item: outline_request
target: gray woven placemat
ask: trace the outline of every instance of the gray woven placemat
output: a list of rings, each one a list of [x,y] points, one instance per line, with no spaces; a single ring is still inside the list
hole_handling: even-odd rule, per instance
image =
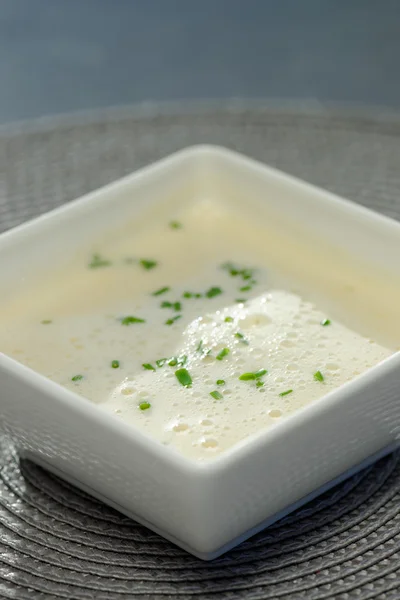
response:
[[[124,598],[197,600],[278,599],[392,600],[400,597],[400,454],[391,455],[211,564],[201,562],[152,533],[30,463],[20,462],[11,445],[0,439],[0,596],[19,600],[61,598],[111,600]],[[0,135],[0,230],[6,229],[114,179],[188,144],[203,142],[222,144],[246,153],[394,217],[400,219],[400,116],[382,114],[353,116],[324,109],[314,113],[257,107],[249,109],[216,107],[198,111],[186,110],[178,114],[160,108],[113,111],[72,120],[67,119],[4,129]]]

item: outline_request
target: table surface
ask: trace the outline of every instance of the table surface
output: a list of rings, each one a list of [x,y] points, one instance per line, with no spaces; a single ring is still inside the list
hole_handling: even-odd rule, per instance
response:
[[[0,123],[46,115],[154,100],[247,97],[306,99],[317,103],[327,101],[400,107],[400,79],[397,75],[400,52],[400,2],[395,0],[241,0],[0,0]]]

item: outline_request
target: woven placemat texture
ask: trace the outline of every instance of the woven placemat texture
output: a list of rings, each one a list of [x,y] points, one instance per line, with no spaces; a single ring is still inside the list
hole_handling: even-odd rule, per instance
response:
[[[388,456],[212,563],[204,563],[31,463],[20,460],[8,440],[0,438],[0,598],[48,600],[54,598],[109,600],[126,598],[195,600],[280,599],[391,600],[400,598],[400,453]],[[183,147],[197,143],[217,143],[245,153],[400,220],[400,117],[377,114],[356,116],[325,109],[317,112],[270,109],[260,107],[247,109],[217,107],[201,111],[164,112],[162,107],[149,113],[135,109],[108,112],[86,118],[55,120],[42,124],[9,127],[0,132],[0,230],[7,229]]]

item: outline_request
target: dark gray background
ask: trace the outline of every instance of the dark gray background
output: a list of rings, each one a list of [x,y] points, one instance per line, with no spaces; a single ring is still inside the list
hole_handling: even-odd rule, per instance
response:
[[[4,122],[52,114],[153,100],[220,98],[232,97],[305,99],[317,102],[332,101],[400,107],[400,0],[0,0],[0,121]]]

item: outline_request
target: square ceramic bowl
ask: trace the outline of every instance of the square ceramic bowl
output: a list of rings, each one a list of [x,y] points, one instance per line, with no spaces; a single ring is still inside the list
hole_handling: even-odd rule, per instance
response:
[[[1,430],[11,436],[22,454],[162,535],[193,554],[207,560],[218,556],[364,465],[395,448],[400,432],[400,356],[396,354],[358,378],[284,419],[277,425],[246,440],[205,463],[190,460],[104,412],[95,405],[0,353]],[[100,236],[149,207],[173,197],[189,201],[200,194],[211,195],[228,187],[259,208],[259,219],[263,219],[263,207],[269,207],[321,236],[350,254],[388,269],[394,278],[400,279],[400,224],[227,150],[215,147],[189,148],[87,196],[0,236],[0,291],[2,295],[14,293],[25,278],[37,272],[64,264],[72,249]]]

